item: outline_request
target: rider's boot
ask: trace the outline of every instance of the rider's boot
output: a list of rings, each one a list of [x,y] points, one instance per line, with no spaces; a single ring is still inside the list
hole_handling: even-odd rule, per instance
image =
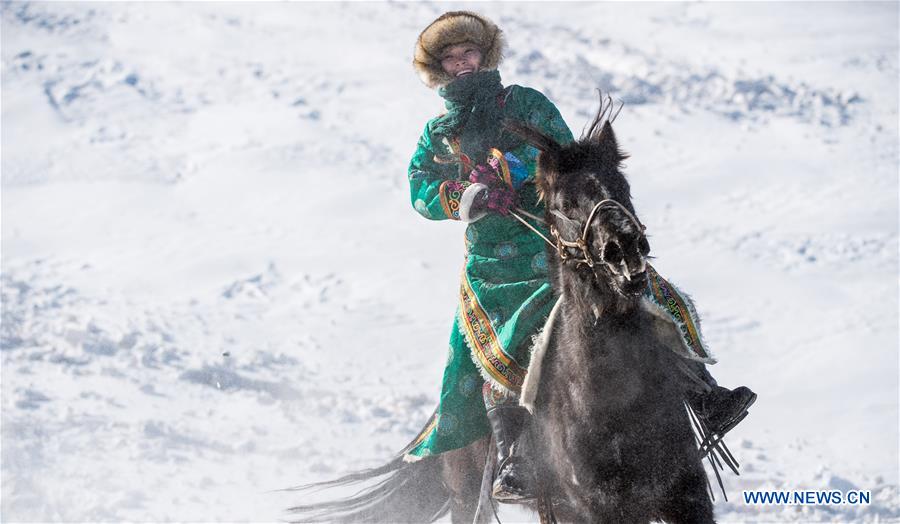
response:
[[[695,394],[690,397],[689,401],[697,416],[704,422],[710,433],[722,436],[733,428],[747,415],[747,411],[757,398],[757,394],[745,386],[740,386],[732,390],[719,386],[715,380],[709,373],[703,364],[697,367],[699,377],[710,387],[709,391]]]
[[[494,499],[500,502],[516,503],[534,499],[534,473],[532,464],[523,456],[515,454],[520,446],[516,443],[530,415],[525,408],[513,403],[495,405],[487,409],[487,414],[495,439],[498,452],[496,472],[496,476],[492,486],[492,494]]]

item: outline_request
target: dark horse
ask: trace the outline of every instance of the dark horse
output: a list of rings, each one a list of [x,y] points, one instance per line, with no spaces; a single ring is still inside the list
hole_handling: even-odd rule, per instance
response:
[[[540,150],[537,187],[546,203],[546,222],[557,243],[549,248],[552,284],[561,300],[556,320],[546,328],[546,349],[531,366],[540,366],[540,377],[533,402],[534,416],[523,443],[533,459],[540,489],[552,500],[552,512],[563,521],[625,523],[659,520],[674,523],[714,522],[709,486],[683,399],[695,385],[683,371],[686,367],[671,345],[680,343],[676,332],[640,301],[649,279],[647,259],[650,248],[631,201],[629,185],[619,167],[626,156],[620,150],[609,119],[609,105],[601,108],[585,136],[565,146],[533,129],[516,124],[507,125]],[[379,522],[430,522],[450,512],[453,522],[486,521],[483,474],[489,444],[485,438],[466,448],[406,464],[399,457],[387,465],[314,486],[334,486],[366,481],[374,484],[356,495],[339,501],[314,503],[293,508],[299,521]]]

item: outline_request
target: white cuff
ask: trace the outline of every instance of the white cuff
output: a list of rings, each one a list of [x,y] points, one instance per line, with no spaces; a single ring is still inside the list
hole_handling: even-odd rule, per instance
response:
[[[459,217],[462,222],[470,223],[478,220],[487,214],[486,210],[479,210],[476,215],[471,215],[470,212],[475,199],[482,191],[486,191],[489,187],[484,184],[476,183],[467,187],[460,198]]]

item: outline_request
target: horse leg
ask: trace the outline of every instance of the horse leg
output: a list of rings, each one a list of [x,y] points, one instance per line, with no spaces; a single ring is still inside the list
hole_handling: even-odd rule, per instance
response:
[[[713,505],[708,492],[706,474],[701,465],[691,468],[683,474],[667,495],[667,499],[660,511],[664,521],[670,524],[704,524],[715,523],[713,509]]]
[[[466,447],[447,452],[441,454],[442,464],[442,478],[445,485],[451,493],[451,520],[453,524],[472,524],[478,508],[479,494],[489,439],[483,438]]]

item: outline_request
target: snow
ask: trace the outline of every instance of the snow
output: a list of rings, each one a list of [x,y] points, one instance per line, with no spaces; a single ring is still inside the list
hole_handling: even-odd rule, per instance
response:
[[[2,7],[2,494],[3,521],[270,521],[282,519],[298,495],[276,490],[381,463],[402,447],[424,423],[437,399],[463,250],[461,223],[424,221],[410,207],[404,171],[425,121],[442,109],[440,98],[419,83],[409,64],[417,32],[446,9],[476,8],[502,25],[512,45],[501,71],[505,82],[532,86],[552,97],[577,135],[596,109],[597,86],[627,103],[616,124],[639,214],[650,234],[657,269],[693,296],[703,317],[705,336],[720,362],[710,370],[725,385],[747,384],[761,395],[750,416],[728,437],[744,474],[725,478],[730,502],[716,502],[720,522],[898,521],[898,80],[898,3],[621,3],[440,5],[429,3],[5,3]],[[873,492],[869,506],[750,506],[740,500],[743,489],[861,489]],[[504,521],[536,519],[518,508],[503,508]]]

